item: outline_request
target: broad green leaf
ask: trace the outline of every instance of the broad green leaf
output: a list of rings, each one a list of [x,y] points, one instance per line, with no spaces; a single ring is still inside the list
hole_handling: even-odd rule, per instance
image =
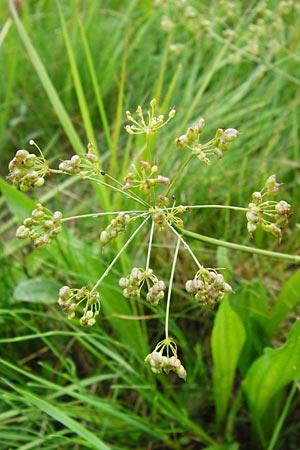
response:
[[[268,331],[271,336],[274,333],[278,326],[281,322],[286,316],[295,306],[300,300],[300,271],[298,271],[293,274],[283,286],[277,298],[276,303],[272,311],[268,325]]]
[[[277,393],[289,383],[296,379],[300,378],[300,321],[297,320],[290,332],[286,343],[281,348],[273,349],[269,348],[265,350],[265,353],[252,364],[243,383],[243,387],[253,414],[258,424]]]
[[[61,284],[56,281],[42,277],[37,277],[35,278],[20,282],[15,289],[13,296],[15,300],[30,302],[52,303],[56,301],[58,297],[58,292]]]
[[[244,376],[246,374],[248,369],[255,359],[261,355],[265,347],[270,345],[269,334],[266,329],[268,322],[268,314],[269,316],[267,289],[266,289],[265,285],[257,281],[253,281],[241,286],[239,291],[235,293],[235,295],[231,297],[231,305],[242,321],[244,325],[247,337],[243,349],[242,356],[239,361],[239,369]]]
[[[214,367],[213,372],[213,384],[217,421],[219,423],[224,419],[228,405],[229,399],[232,389],[236,368],[245,340],[246,333],[242,322],[237,313],[231,307],[227,297],[222,303],[217,313],[211,339],[213,362]]]

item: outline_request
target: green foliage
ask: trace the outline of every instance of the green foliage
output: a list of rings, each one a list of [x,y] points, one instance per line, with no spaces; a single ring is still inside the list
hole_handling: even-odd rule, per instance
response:
[[[298,380],[300,375],[300,355],[299,351],[300,331],[300,324],[298,320],[294,325],[289,334],[286,343],[280,348],[276,349],[266,348],[263,355],[257,359],[250,368],[244,380],[243,385],[253,416],[255,426],[261,437],[263,444],[265,445],[268,429],[272,428],[272,415],[270,412],[274,413],[274,407],[276,410],[277,397],[281,390],[294,380]]]
[[[43,449],[103,448],[120,449],[140,448],[242,450],[250,449],[277,450],[298,449],[299,369],[299,285],[299,177],[299,5],[294,1],[246,2],[115,1],[55,2],[23,2],[19,12],[1,7],[0,56],[0,113],[1,169],[0,313],[1,337],[0,448]],[[47,187],[25,195],[6,182],[7,165],[18,148],[28,148],[28,141],[35,138],[51,165],[85,153],[90,140],[103,169],[123,183],[131,163],[137,164],[143,154],[151,154],[164,175],[179,174],[171,186],[179,204],[207,206],[193,209],[182,216],[186,228],[174,228],[203,266],[227,268],[223,275],[235,290],[212,311],[200,307],[180,287],[187,278],[193,287],[199,282],[182,246],[173,279],[173,296],[168,330],[179,345],[176,354],[188,372],[187,382],[178,379],[169,362],[163,367],[169,378],[150,372],[143,360],[164,337],[165,317],[164,300],[155,308],[142,292],[139,301],[124,298],[116,279],[130,275],[132,267],[143,267],[147,233],[138,233],[101,282],[102,310],[93,328],[82,329],[77,321],[69,321],[57,306],[57,288],[67,284],[93,285],[127,242],[123,234],[99,251],[99,232],[119,230],[102,212],[131,209],[132,202],[91,181],[80,183],[75,175],[63,180],[57,174],[45,175]],[[253,191],[263,186],[271,171],[285,184],[283,188],[293,213],[280,245],[257,229],[250,246],[245,230],[247,219],[229,205],[248,206]],[[226,129],[234,125],[240,132],[237,143],[226,153],[222,162],[213,160],[208,168],[197,160],[204,157],[190,141],[183,140],[194,154],[193,163],[182,167],[182,156],[188,157],[188,148],[175,148],[174,139],[204,116],[207,124],[200,138],[206,143],[218,125]],[[68,210],[70,217],[92,213],[82,220],[65,221],[62,231],[49,247],[32,249],[14,237],[15,229],[30,215],[38,200],[52,211]],[[161,133],[147,138],[134,136],[125,141],[126,110],[148,102],[156,97],[162,115],[168,116],[169,106],[176,106],[176,116]],[[166,279],[174,257],[174,241],[168,237],[158,240],[154,234],[151,259],[159,279]],[[252,203],[248,222],[269,227]],[[135,232],[131,222],[128,237]]]
[[[246,335],[243,323],[237,314],[231,307],[227,297],[221,305],[216,316],[211,338],[212,354],[214,367],[213,372],[213,382],[217,424],[221,423],[225,416],[234,382],[234,378],[236,371],[238,362],[246,339]]]

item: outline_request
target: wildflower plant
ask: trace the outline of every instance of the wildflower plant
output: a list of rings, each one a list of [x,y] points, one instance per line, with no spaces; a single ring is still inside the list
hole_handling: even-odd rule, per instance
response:
[[[177,112],[172,107],[166,118],[157,112],[157,102],[152,98],[149,110],[145,113],[141,106],[137,107],[135,115],[126,110],[126,116],[129,123],[125,127],[125,131],[131,135],[146,135],[146,159],[132,165],[123,179],[117,180],[102,167],[91,143],[87,147],[87,152],[83,155],[71,155],[69,159],[60,162],[58,168],[51,168],[38,146],[31,141],[38,151],[38,155],[19,149],[9,165],[8,179],[23,191],[42,186],[46,175],[57,174],[78,177],[83,180],[88,180],[110,189],[118,196],[125,197],[131,201],[133,208],[126,210],[92,212],[88,214],[69,217],[59,211],[51,212],[41,204],[37,204],[30,217],[25,219],[16,231],[17,239],[29,239],[35,248],[40,248],[50,244],[60,232],[66,222],[87,217],[98,217],[111,216],[111,222],[99,232],[99,246],[107,246],[121,234],[126,235],[130,223],[131,233],[92,287],[72,287],[67,285],[60,288],[58,303],[69,319],[73,320],[79,316],[81,325],[90,327],[94,325],[100,312],[101,302],[106,302],[101,293],[101,283],[130,244],[143,230],[148,237],[148,244],[143,267],[134,266],[119,279],[119,286],[125,298],[145,299],[151,306],[165,305],[165,322],[164,337],[145,358],[145,363],[149,365],[152,371],[158,374],[174,372],[179,378],[186,380],[187,373],[177,354],[177,343],[169,334],[169,321],[174,278],[181,247],[187,251],[196,268],[194,277],[185,281],[185,289],[195,303],[202,307],[213,308],[223,300],[224,296],[234,291],[220,270],[215,268],[206,268],[196,256],[188,242],[190,238],[238,249],[252,253],[259,253],[296,262],[296,256],[277,253],[217,240],[185,229],[184,217],[191,209],[216,208],[230,209],[244,214],[247,222],[247,229],[251,236],[259,228],[274,235],[281,241],[283,227],[287,225],[291,206],[284,200],[273,200],[281,187],[274,174],[269,177],[260,191],[255,191],[247,207],[224,205],[177,205],[172,195],[175,187],[182,179],[185,169],[192,160],[209,165],[214,157],[220,160],[240,134],[235,128],[217,129],[214,136],[204,143],[201,136],[206,122],[201,118],[173,142],[178,152],[178,158],[183,157],[183,162],[175,174],[160,173],[159,162],[152,160],[151,149],[148,137],[157,133],[171,121]],[[168,281],[162,279],[151,267],[154,236],[158,241],[161,233],[170,233],[174,242],[174,252]]]

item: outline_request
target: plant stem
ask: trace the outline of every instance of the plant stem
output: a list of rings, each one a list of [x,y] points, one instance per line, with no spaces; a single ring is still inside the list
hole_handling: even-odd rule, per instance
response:
[[[100,181],[99,179],[91,177],[92,176],[87,176],[86,179],[88,179],[92,181],[95,181],[97,184],[105,186],[124,195],[125,196],[141,204],[146,207],[149,207],[150,205],[135,194],[122,189],[116,187],[103,181]]]
[[[249,209],[250,208],[242,207],[227,205],[214,205],[216,204],[210,205],[210,204],[208,205],[183,205],[187,207],[185,208],[192,209],[213,208],[214,209],[223,209],[239,211],[243,212],[247,212]]]
[[[73,220],[88,218],[93,218],[105,216],[109,215],[128,214],[141,214],[139,215],[143,216],[143,213],[140,212],[142,211],[134,210],[130,210],[128,211],[119,211],[107,212],[91,213],[73,216],[62,218],[61,222],[65,222]]]
[[[185,168],[189,163],[193,157],[195,155],[190,154],[186,160],[183,163],[177,172],[174,178],[168,188],[164,195],[167,197],[172,188],[175,184]]]
[[[270,251],[262,249],[229,242],[213,238],[206,236],[193,232],[187,230],[181,229],[173,225],[172,227],[178,231],[181,234],[192,239],[210,244],[244,252],[261,255],[272,258],[278,259],[280,260],[298,264],[300,263],[300,256],[296,255],[288,254],[277,252]]]
[[[130,237],[122,247],[113,259],[109,265],[106,269],[93,287],[90,292],[93,292],[99,285],[102,281],[108,274],[111,269],[114,265],[123,252],[134,238],[150,217],[146,217],[143,222],[139,225]]]
[[[296,379],[293,384],[290,392],[282,412],[278,420],[272,436],[268,446],[266,450],[273,450],[275,446],[278,439],[278,437],[284,421],[287,415],[293,397],[297,389],[298,385],[298,381]]]
[[[178,238],[174,253],[172,266],[170,275],[168,291],[167,302],[166,306],[165,327],[165,338],[169,340],[169,332],[168,328],[169,322],[169,314],[171,297],[173,281],[175,270],[180,243],[181,243],[180,239]]]
[[[147,272],[149,268],[150,262],[150,258],[152,245],[154,229],[154,225],[155,225],[154,221],[152,221],[150,233],[148,247],[147,257],[145,271]]]
[[[191,249],[190,247],[178,232],[175,226],[173,226],[167,222],[168,225],[172,231],[182,243],[185,249],[187,249],[195,263],[199,270],[202,267],[194,253]]]

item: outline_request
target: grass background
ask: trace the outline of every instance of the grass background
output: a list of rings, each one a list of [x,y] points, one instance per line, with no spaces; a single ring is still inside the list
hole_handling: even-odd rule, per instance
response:
[[[283,186],[283,196],[293,207],[293,215],[280,246],[272,237],[257,233],[252,243],[247,235],[245,217],[233,213],[208,210],[191,214],[186,224],[189,229],[221,239],[295,254],[299,254],[299,109],[300,95],[299,8],[296,1],[211,2],[149,1],[22,1],[19,16],[8,14],[7,2],[1,1],[0,67],[1,231],[0,319],[1,323],[1,445],[3,449],[57,448],[168,449],[241,449],[262,448],[294,449],[299,441],[299,397],[293,396],[286,419],[273,445],[270,439],[265,445],[254,440],[250,414],[244,401],[236,406],[234,393],[231,400],[232,410],[223,427],[218,426],[214,414],[210,338],[216,312],[198,310],[179,289],[180,281],[194,272],[183,258],[176,277],[176,295],[172,304],[171,330],[179,345],[189,381],[184,384],[172,378],[156,377],[145,368],[143,359],[161,337],[164,317],[163,308],[154,311],[142,304],[131,304],[123,299],[115,279],[135,264],[143,264],[143,252],[134,246],[106,280],[103,289],[103,311],[98,325],[87,331],[66,320],[56,306],[57,288],[75,279],[77,285],[94,282],[114,253],[100,254],[97,238],[104,224],[91,219],[68,227],[61,238],[46,250],[35,251],[14,239],[15,228],[40,198],[52,209],[67,209],[70,214],[113,209],[119,205],[119,198],[72,179],[50,179],[44,188],[25,196],[6,184],[7,165],[18,148],[28,148],[28,139],[35,139],[51,162],[84,151],[87,142],[94,141],[107,171],[121,178],[130,163],[143,147],[142,139],[128,139],[124,131],[125,111],[156,97],[164,113],[174,104],[178,114],[156,139],[155,152],[164,173],[171,175],[181,163],[173,142],[188,126],[202,116],[206,121],[204,137],[210,138],[218,127],[235,127],[241,132],[239,139],[221,161],[206,167],[195,161],[189,168],[184,181],[176,188],[179,202],[193,204],[210,203],[246,206],[253,191],[261,188],[267,176],[276,173]],[[298,267],[293,265],[193,243],[193,248],[205,265],[224,267],[236,293],[233,301],[245,307],[250,297],[271,307]],[[299,310],[296,297],[286,309],[287,317],[279,323],[271,340],[276,346],[283,343]],[[164,261],[171,258],[173,243],[166,238],[154,262],[163,275],[169,273]],[[292,287],[296,293],[299,286],[296,279]],[[279,414],[274,420],[274,429],[279,422]],[[34,280],[33,287],[28,286],[28,280]],[[238,378],[244,375],[241,366]]]

